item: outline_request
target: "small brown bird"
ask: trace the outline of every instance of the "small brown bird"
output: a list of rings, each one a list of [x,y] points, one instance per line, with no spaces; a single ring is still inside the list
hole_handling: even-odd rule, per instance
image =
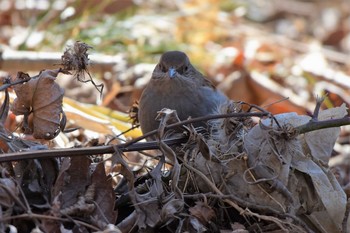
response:
[[[163,54],[160,59],[153,72],[152,77],[142,94],[139,103],[139,108],[138,117],[143,134],[158,128],[159,124],[155,119],[158,111],[164,108],[175,109],[180,120],[185,120],[190,117],[194,118],[207,115],[214,114],[218,111],[220,105],[228,101],[226,96],[215,88],[210,81],[206,79],[203,75],[192,66],[188,57],[185,53],[178,51],[170,51]],[[205,122],[194,124],[195,127],[202,126],[206,126]]]

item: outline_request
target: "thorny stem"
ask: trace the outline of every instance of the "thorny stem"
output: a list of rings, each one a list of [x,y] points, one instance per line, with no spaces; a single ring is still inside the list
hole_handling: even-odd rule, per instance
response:
[[[12,153],[1,154],[0,158],[0,162],[16,161],[30,159],[61,157],[86,156],[100,154],[107,154],[116,152],[113,145],[109,145],[107,146],[100,146],[85,148],[68,148],[53,150],[49,150],[23,151]],[[143,142],[145,143],[140,143],[126,147],[124,144],[117,145],[117,147],[123,152],[143,150],[159,149],[158,142]],[[176,145],[180,143],[185,143],[187,140],[186,136],[182,138],[164,140],[169,146]]]
[[[317,97],[316,100],[316,104],[313,115],[312,116],[312,120],[316,121],[318,120],[318,116],[319,114],[320,108],[325,99],[325,96],[321,97]]]
[[[322,129],[329,128],[338,127],[350,124],[350,117],[346,116],[342,118],[338,119],[333,119],[318,121],[318,119],[320,108],[324,100],[325,100],[326,96],[322,96],[324,97],[317,97],[316,104],[311,120],[308,123],[295,127],[297,134],[302,134]],[[273,120],[274,118],[276,123],[277,123],[276,119],[273,117]]]
[[[350,123],[350,117],[343,117],[345,118],[338,119],[334,119],[319,121],[310,120],[309,122],[303,125],[299,126],[295,128],[298,133],[298,134],[302,134],[313,131],[327,128],[340,127],[340,126],[349,125]]]
[[[28,77],[30,78],[18,80],[10,83],[7,83],[3,85],[0,87],[0,91],[2,91],[10,87],[15,85],[24,83],[30,81],[30,79],[33,77]]]

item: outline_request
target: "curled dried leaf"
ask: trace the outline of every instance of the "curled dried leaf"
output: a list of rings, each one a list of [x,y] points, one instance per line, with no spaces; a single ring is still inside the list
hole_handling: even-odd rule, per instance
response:
[[[55,82],[56,76],[61,72],[61,69],[54,70],[45,70],[41,71],[38,77],[30,79],[29,81],[23,84],[16,85],[14,89],[16,93],[17,97],[14,101],[11,111],[16,115],[24,115],[25,119],[24,126],[29,128],[27,120],[28,116],[33,112],[33,126],[31,127],[29,132],[33,133],[34,138],[50,140],[57,136],[60,131],[60,125],[62,109],[62,105],[64,90]],[[17,75],[16,79],[28,78],[29,75],[21,72]]]
[[[199,201],[197,201],[195,206],[190,208],[189,209],[190,214],[194,216],[200,220],[201,222],[201,223],[205,224],[212,220],[215,216],[215,213],[213,209],[206,203]]]

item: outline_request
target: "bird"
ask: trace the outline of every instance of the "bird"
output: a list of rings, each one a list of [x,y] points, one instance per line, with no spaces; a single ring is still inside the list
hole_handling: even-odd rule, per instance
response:
[[[145,134],[159,127],[159,122],[155,120],[158,111],[167,108],[175,110],[180,120],[187,120],[189,117],[194,118],[209,115],[217,113],[220,106],[228,102],[228,98],[223,93],[216,89],[214,85],[192,65],[188,56],[183,51],[167,51],[161,55],[159,62],[154,69],[150,80],[143,91],[139,100],[138,118],[142,133]],[[193,123],[195,127],[207,127],[206,122]]]

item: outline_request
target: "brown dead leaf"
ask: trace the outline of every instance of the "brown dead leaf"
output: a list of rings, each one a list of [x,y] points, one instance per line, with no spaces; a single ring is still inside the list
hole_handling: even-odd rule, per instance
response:
[[[212,159],[212,157],[210,149],[208,145],[204,139],[205,138],[201,135],[198,135],[197,138],[198,148],[199,150],[205,158],[205,159],[210,160]]]
[[[194,216],[200,220],[202,222],[200,223],[206,224],[210,221],[215,217],[215,213],[213,209],[205,203],[200,201],[197,201],[195,206],[190,208],[189,209],[190,214]]]
[[[242,69],[242,70],[233,72],[230,74],[223,74],[228,76],[216,87],[225,93],[230,99],[243,101],[252,104],[263,106],[267,105],[266,110],[274,114],[289,112],[296,112],[300,114],[304,114],[313,107],[301,104],[304,100],[294,94],[294,93],[275,82],[265,75],[257,72],[248,73]],[[291,98],[280,102],[278,102],[286,98]]]
[[[45,232],[60,232],[60,222],[47,218],[49,219],[42,219],[40,226],[41,229]],[[45,213],[45,215],[54,216],[54,217],[58,217],[61,215],[60,212],[61,203],[59,202],[59,198],[57,195],[57,197],[53,199],[51,207],[51,209]]]
[[[50,191],[57,176],[58,168],[57,159],[48,158],[46,159],[28,160],[24,160],[20,161],[14,165],[14,171],[17,181],[20,185],[27,200],[30,204],[38,209],[47,209],[50,205],[50,199],[51,193]]]
[[[60,172],[56,181],[53,192],[55,197],[61,192],[61,196],[60,200],[62,209],[67,208],[73,205],[78,202],[78,197],[85,194],[86,188],[91,182],[89,172],[89,167],[91,162],[88,158],[84,157],[72,157],[70,158],[68,157],[64,159],[61,167]]]
[[[114,192],[112,188],[112,181],[111,177],[107,177],[105,172],[104,163],[99,163],[92,174],[92,185],[94,185],[96,190],[94,200],[95,204],[98,205],[93,214],[93,217],[96,219],[104,220],[106,224],[109,223],[115,223],[117,217],[117,213],[114,209],[115,204],[115,196]]]
[[[252,72],[247,81],[251,92],[256,93],[256,98],[254,102],[252,102],[262,106],[266,105],[270,105],[265,109],[275,114],[286,112],[295,112],[301,114],[305,114],[309,110],[313,108],[313,106],[308,105],[306,100],[303,99],[298,96],[289,89],[282,86],[265,75],[261,73],[256,72]],[[281,100],[285,98],[289,98],[289,99],[279,103],[274,103]]]
[[[259,48],[255,51],[255,55],[253,60],[250,62],[249,66],[256,70],[258,70],[262,72],[267,72],[271,73],[274,71],[275,67],[280,61],[280,59],[282,55],[280,49],[273,46],[269,44],[261,44]]]
[[[30,131],[36,139],[43,139],[50,140],[57,136],[60,131],[60,124],[62,109],[62,102],[64,91],[55,81],[56,77],[61,72],[60,68],[55,70],[42,70],[37,78],[33,78],[29,81],[23,84],[17,85],[14,87],[17,97],[14,101],[13,105],[11,109],[14,114],[19,115],[25,115],[25,121],[29,114],[33,113],[33,126],[34,127],[25,129]],[[15,80],[19,80],[28,78],[28,74],[19,72]],[[28,122],[24,122],[24,126],[28,127]]]

